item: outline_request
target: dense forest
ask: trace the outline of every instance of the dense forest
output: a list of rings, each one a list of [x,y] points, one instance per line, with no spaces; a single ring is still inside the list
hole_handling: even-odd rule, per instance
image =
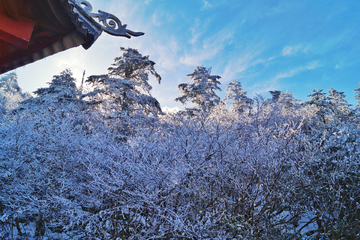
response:
[[[155,63],[134,49],[122,49],[122,53],[103,75],[90,76],[77,86],[70,70],[65,70],[51,80],[47,87],[36,90],[33,97],[20,91],[15,73],[3,75],[0,81],[0,239],[360,239],[360,117],[359,113],[360,105],[352,106],[346,101],[344,93],[331,88],[328,92],[318,89],[309,94],[306,103],[295,99],[290,92],[270,91],[272,97],[267,99],[260,95],[250,98],[239,81],[235,80],[226,85],[226,98],[220,99],[216,92],[221,84],[221,76],[212,75],[210,69],[200,66],[187,76],[190,82],[178,85],[180,93],[175,100],[193,106],[175,113],[163,113],[159,103],[151,94],[150,77],[155,77],[160,84],[161,78],[155,69]],[[354,90],[356,99],[360,101],[360,87]]]

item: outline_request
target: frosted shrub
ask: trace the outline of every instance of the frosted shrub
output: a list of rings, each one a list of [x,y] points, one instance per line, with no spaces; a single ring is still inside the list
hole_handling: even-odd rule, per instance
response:
[[[343,97],[333,91],[331,101],[317,89],[308,105],[301,105],[287,92],[273,91],[273,99],[265,99],[259,95],[249,102],[239,82],[233,85],[242,95],[241,99],[234,98],[246,111],[234,107],[229,109],[214,95],[195,95],[186,99],[212,97],[199,102],[195,112],[186,111],[164,115],[158,109],[160,105],[141,105],[142,101],[127,105],[125,99],[151,99],[150,86],[125,70],[131,62],[122,61],[129,56],[136,55],[135,64],[140,57],[129,48],[111,71],[118,71],[119,77],[109,75],[91,79],[103,86],[87,96],[78,91],[69,70],[54,77],[48,88],[39,89],[35,98],[24,102],[10,114],[5,114],[0,122],[0,238],[8,239],[355,239],[359,238],[360,193],[359,131],[355,113],[345,118],[347,105],[341,105],[344,114],[339,119],[327,104]],[[149,70],[152,74],[154,63],[145,57],[140,63],[146,63],[148,68],[138,73],[144,77]],[[198,68],[211,77],[211,89],[216,90],[219,76],[211,76],[206,68]],[[202,76],[195,79],[206,82]],[[190,89],[190,83],[182,89]],[[126,86],[134,91],[125,91]]]

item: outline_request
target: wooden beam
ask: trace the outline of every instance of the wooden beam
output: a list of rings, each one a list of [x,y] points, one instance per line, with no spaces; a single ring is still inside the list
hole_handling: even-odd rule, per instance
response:
[[[15,0],[0,0],[1,5],[2,5],[6,12],[8,17],[16,21],[19,21],[20,15],[20,13],[17,5],[17,1]]]
[[[25,18],[21,16],[19,17],[19,21],[16,21],[5,16],[4,14],[0,13],[0,39],[13,45],[19,47],[23,49],[26,49],[28,45],[33,31],[35,26],[35,22],[29,19]]]

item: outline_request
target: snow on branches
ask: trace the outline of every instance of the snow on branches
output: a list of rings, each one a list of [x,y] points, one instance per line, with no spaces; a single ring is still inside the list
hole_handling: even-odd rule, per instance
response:
[[[207,69],[202,66],[197,66],[194,72],[186,75],[190,77],[191,83],[181,83],[178,87],[182,95],[174,100],[179,101],[184,105],[189,99],[193,103],[197,105],[198,108],[204,110],[208,110],[220,103],[220,99],[215,92],[215,90],[221,90],[219,86],[217,86],[222,84],[217,80],[222,77],[215,75],[211,75],[211,69]]]
[[[345,95],[333,89],[327,94],[315,88],[308,102],[300,105],[290,92],[272,91],[272,100],[259,95],[249,99],[240,82],[235,80],[227,85],[225,100],[231,100],[231,106],[227,107],[214,92],[219,89],[219,76],[211,75],[209,68],[197,67],[189,76],[192,82],[178,85],[182,95],[175,100],[185,103],[188,99],[198,106],[190,115],[188,111],[160,115],[160,104],[150,94],[151,87],[148,83],[148,73],[161,81],[154,69],[154,63],[133,49],[122,49],[123,55],[117,58],[107,74],[90,76],[86,82],[93,88],[86,93],[77,88],[70,69],[54,76],[48,87],[38,89],[34,98],[21,102],[16,110],[6,111],[0,121],[0,239],[358,239],[360,230],[360,159],[360,140],[359,119],[344,99]],[[17,91],[13,84],[7,84],[3,89]]]

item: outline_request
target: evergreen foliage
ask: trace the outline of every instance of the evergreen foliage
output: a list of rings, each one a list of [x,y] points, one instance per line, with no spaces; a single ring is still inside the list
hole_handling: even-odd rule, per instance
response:
[[[354,92],[354,94],[357,101],[358,99],[358,102],[356,106],[357,110],[358,109],[360,108],[360,82],[358,87],[359,88],[357,88],[353,90]]]
[[[220,103],[220,99],[215,92],[215,90],[221,90],[219,86],[217,86],[222,84],[217,80],[222,77],[215,75],[211,75],[211,68],[207,69],[202,66],[197,66],[194,72],[186,75],[190,77],[191,83],[184,83],[177,85],[182,95],[174,100],[178,101],[185,105],[188,100],[197,105],[197,108],[205,111],[210,109]]]
[[[6,114],[9,110],[16,108],[20,102],[30,97],[30,95],[26,93],[23,93],[20,88],[17,81],[17,77],[16,73],[10,73],[5,75],[0,78],[0,114],[2,115]]]
[[[278,101],[280,96],[282,93],[282,91],[276,90],[274,91],[269,91],[269,92],[272,96],[272,100],[273,102],[277,102]]]
[[[109,77],[118,77],[122,79],[127,80],[135,81],[141,89],[142,88],[148,94],[152,88],[148,82],[149,78],[149,73],[154,76],[157,80],[160,85],[161,80],[161,76],[158,74],[154,68],[155,62],[149,60],[149,56],[142,56],[136,49],[126,48],[121,47],[120,50],[123,51],[123,55],[121,57],[115,58],[115,61],[109,69]]]
[[[232,106],[234,110],[239,112],[243,112],[247,110],[250,112],[250,111],[252,107],[253,101],[252,99],[247,97],[247,93],[242,87],[241,83],[237,80],[233,80],[233,81],[226,85],[227,87],[225,90],[226,94],[224,98],[225,102],[227,100],[231,100],[232,102]]]
[[[160,84],[161,78],[154,68],[155,63],[148,58],[148,56],[142,56],[137,50],[129,48],[128,49],[122,48],[123,54],[121,57],[115,59],[115,61],[109,69],[108,74],[91,76],[85,81],[94,87],[94,90],[83,97],[90,97],[94,98],[105,104],[105,108],[114,116],[125,113],[127,115],[142,112],[149,114],[161,114],[162,112],[159,102],[151,96],[150,92],[152,88],[148,82],[149,78],[149,74],[151,74],[157,79]],[[98,94],[105,96],[99,98]]]
[[[296,108],[300,106],[299,105],[300,100],[294,98],[291,92],[288,91],[284,93],[282,91],[281,93],[278,97],[278,101],[277,99],[278,104],[285,108],[286,109]]]
[[[332,105],[333,113],[337,118],[342,119],[350,116],[352,112],[350,108],[351,104],[348,103],[345,99],[346,96],[345,96],[344,92],[340,92],[332,88],[330,88],[328,97],[331,104]]]
[[[332,111],[332,107],[329,103],[329,99],[326,95],[326,93],[322,93],[323,89],[314,89],[312,94],[308,95],[311,99],[303,104],[308,105],[309,105],[315,108],[317,112],[317,114],[321,119],[323,123],[326,123],[327,120]]]

